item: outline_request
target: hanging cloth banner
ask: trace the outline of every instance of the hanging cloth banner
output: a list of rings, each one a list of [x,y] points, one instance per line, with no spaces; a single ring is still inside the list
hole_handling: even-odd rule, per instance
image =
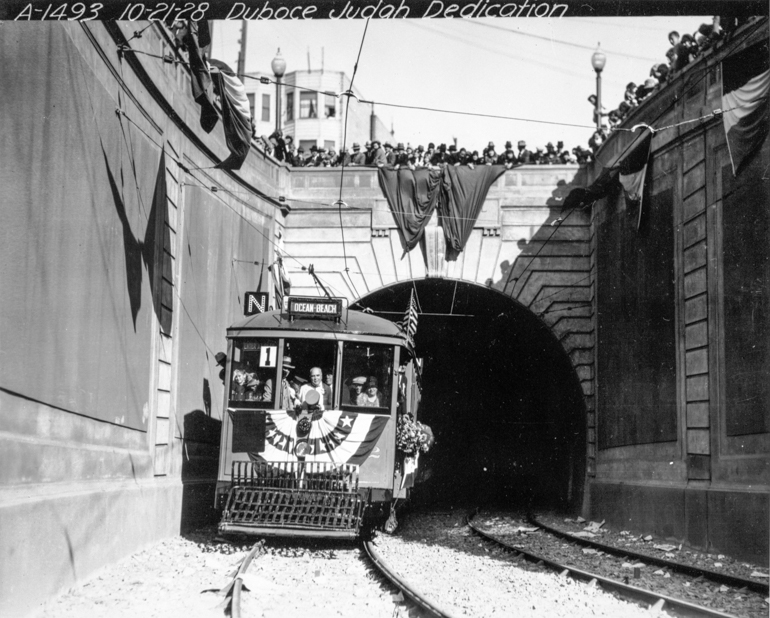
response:
[[[446,165],[443,171],[443,195],[438,207],[439,211],[439,223],[444,231],[446,242],[446,260],[453,261],[462,252],[472,231],[491,186],[506,170],[504,165],[478,166],[472,168],[468,166],[454,166]]]
[[[378,174],[379,184],[387,200],[400,233],[403,249],[402,258],[418,244],[440,198],[442,170],[425,168],[396,170],[380,167]]]
[[[333,410],[327,410],[316,420],[311,420],[311,429],[307,438],[309,451],[304,457],[304,462],[312,462],[340,464],[362,464],[372,452],[390,417]],[[269,462],[295,462],[300,460],[293,452],[298,442],[297,427],[297,415],[283,410],[267,411],[265,430],[266,434],[265,450],[257,456]]]
[[[740,53],[725,59],[722,63],[722,109],[726,110],[723,115],[723,124],[734,175],[739,172],[743,164],[763,143],[768,133],[768,96],[770,92],[770,72],[767,43],[755,45]]]
[[[252,124],[249,103],[243,84],[228,65],[220,61],[212,59],[210,63],[211,67],[211,74],[217,93],[220,97],[226,142],[231,154],[227,159],[218,164],[215,168],[230,170],[239,170],[247,157],[250,147],[252,132]]]
[[[378,177],[381,188],[387,200],[401,236],[405,255],[418,244],[435,208],[439,210],[439,224],[443,227],[447,243],[447,260],[455,260],[464,247],[482,208],[490,187],[505,171],[505,166],[500,165],[471,167],[446,165],[441,169],[419,168],[415,170],[379,168]]]
[[[207,21],[196,22],[188,20],[186,29],[181,30],[182,40],[188,53],[191,75],[191,87],[193,98],[201,107],[200,123],[202,128],[206,133],[210,133],[216,125],[219,117],[216,109],[213,103],[214,97],[212,79],[204,57],[206,51],[211,42],[209,26]]]

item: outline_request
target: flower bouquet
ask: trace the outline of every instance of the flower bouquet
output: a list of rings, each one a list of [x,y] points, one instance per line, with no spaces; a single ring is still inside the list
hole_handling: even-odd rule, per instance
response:
[[[434,439],[431,429],[426,425],[414,420],[410,414],[404,414],[399,417],[397,425],[396,442],[397,448],[406,455],[415,455],[421,452],[428,452],[433,443]]]

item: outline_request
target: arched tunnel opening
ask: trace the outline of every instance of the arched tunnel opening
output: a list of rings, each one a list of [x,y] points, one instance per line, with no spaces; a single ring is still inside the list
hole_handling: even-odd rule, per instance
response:
[[[567,354],[547,325],[520,303],[493,289],[459,280],[430,278],[396,283],[367,294],[351,305],[351,309],[366,309],[393,321],[402,321],[413,289],[418,303],[419,319],[415,340],[416,354],[423,359],[422,396],[417,419],[431,426],[437,441],[429,453],[420,456],[417,484],[412,494],[413,503],[422,506],[483,506],[548,509],[573,511],[581,505],[585,472],[585,407],[579,380]]]

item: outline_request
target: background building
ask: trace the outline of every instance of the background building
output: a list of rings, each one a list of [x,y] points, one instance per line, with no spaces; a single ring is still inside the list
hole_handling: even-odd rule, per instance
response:
[[[350,79],[344,72],[321,70],[303,71],[288,72],[283,76],[280,91],[281,127],[285,135],[293,135],[296,147],[302,146],[306,151],[312,146],[340,151],[344,139],[349,149],[355,141],[363,145],[368,140],[393,141],[395,137],[375,113],[374,105],[362,103],[350,96],[346,137],[345,134],[345,108],[347,104],[347,96],[335,96],[350,89]],[[269,136],[276,129],[276,83],[264,84],[259,79],[265,76],[274,82],[276,76],[263,73],[248,73],[244,83],[255,120],[257,135]],[[360,99],[365,98],[354,86],[353,93]]]

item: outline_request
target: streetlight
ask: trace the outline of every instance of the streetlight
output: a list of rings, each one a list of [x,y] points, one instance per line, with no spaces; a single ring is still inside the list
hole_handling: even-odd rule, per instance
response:
[[[606,62],[606,56],[600,48],[600,43],[597,44],[597,49],[593,54],[591,58],[591,62],[596,74],[596,99],[595,118],[597,131],[601,131],[602,127],[601,98],[601,74]]]
[[[278,48],[276,57],[272,60],[271,65],[272,70],[277,80],[276,83],[276,131],[281,130],[281,97],[280,93],[281,81],[286,69],[286,62],[281,55],[280,48]]]

